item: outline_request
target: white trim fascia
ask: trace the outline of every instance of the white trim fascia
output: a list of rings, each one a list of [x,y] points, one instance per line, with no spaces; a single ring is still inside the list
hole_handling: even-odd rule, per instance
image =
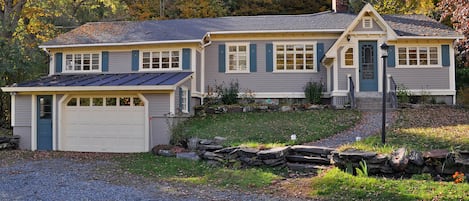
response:
[[[205,93],[205,48],[204,46],[201,52],[201,66],[200,79],[200,83],[201,97],[203,93],[204,95]],[[202,96],[201,103],[202,106],[204,104],[204,100]]]
[[[175,100],[175,93],[176,92],[172,91],[170,93],[170,109],[169,107],[170,112],[170,116],[172,116],[176,114],[175,112],[176,110],[175,103],[176,105]]]
[[[397,39],[432,39],[441,40],[446,39],[451,40],[464,39],[464,36],[398,36]]]
[[[334,58],[333,67],[334,67],[333,70],[333,77],[334,83],[332,92],[333,91],[337,91],[338,89],[338,67],[339,69],[338,64],[338,59],[336,58]]]
[[[450,56],[449,76],[449,88],[452,90],[456,90],[455,79],[455,56],[454,48],[452,44],[449,45],[451,45],[449,49],[450,50],[450,54],[448,55],[452,55],[454,56]],[[441,51],[439,52],[440,54],[438,55],[441,55]]]
[[[448,95],[455,96],[456,94],[456,90],[446,89],[410,89],[408,90],[411,94],[412,95],[423,95],[421,94],[428,95]]]
[[[150,133],[150,124],[151,120],[149,114],[149,102],[143,94],[139,93],[137,95],[144,103],[144,108],[145,106],[144,113],[144,134],[145,132],[144,141],[145,141],[144,146],[144,150],[146,151],[150,151],[150,143],[152,133]]]
[[[37,95],[32,95],[31,97],[32,101],[31,112],[31,150],[33,151],[37,150]]]
[[[115,46],[120,46],[139,45],[143,45],[164,44],[185,43],[200,43],[204,42],[200,39],[194,39],[192,40],[176,40],[156,41],[146,41],[136,42],[116,43],[105,43],[85,44],[77,44],[57,45],[40,45],[39,48],[44,48],[42,49],[49,48],[61,48],[82,47],[94,47]]]
[[[331,88],[331,68],[326,68],[326,81],[327,79],[326,86],[327,92],[331,92],[332,91]]]
[[[344,29],[321,29],[319,30],[305,29],[303,30],[256,30],[236,31],[220,31],[208,32],[208,34],[220,34],[218,35],[227,34],[236,34],[263,33],[328,33],[340,33],[344,31]]]
[[[61,135],[63,133],[62,130],[63,128],[62,121],[59,121],[57,127],[58,131],[57,138],[57,146],[58,144],[57,150],[63,150],[63,144],[64,144],[61,137],[58,135]],[[70,97],[68,96],[70,95],[66,94],[59,100],[57,110],[58,108],[58,114],[59,118],[63,117],[63,107],[62,107],[65,101],[66,100]]]
[[[179,86],[181,85],[189,79],[193,79],[193,72],[191,75],[186,77],[175,84],[173,85],[172,86],[173,91],[175,91],[178,85]]]
[[[0,88],[5,92],[58,92],[85,91],[140,91],[163,90],[174,90],[174,85],[166,85],[162,86],[77,86],[55,87],[6,87]],[[186,78],[181,81],[188,80]],[[179,81],[176,85],[180,83]]]
[[[16,94],[11,94],[11,107],[10,111],[11,117],[11,126],[14,127],[15,127],[16,121]]]
[[[56,103],[57,99],[56,94],[53,94],[52,97],[52,150],[57,150],[57,120],[58,122],[57,113],[58,111],[55,110],[58,108],[57,101]]]
[[[337,91],[332,91],[331,94],[331,96],[348,96],[349,91],[345,90],[335,90]]]
[[[197,48],[191,48],[191,70],[192,72],[196,72],[197,60],[196,61],[197,51],[198,51]],[[196,81],[198,78],[196,73],[193,73],[191,76],[194,78],[191,81],[191,91],[196,91],[196,87],[197,85]]]
[[[254,94],[254,98],[305,98],[304,92],[255,92]],[[241,93],[239,94],[243,94],[245,93]]]

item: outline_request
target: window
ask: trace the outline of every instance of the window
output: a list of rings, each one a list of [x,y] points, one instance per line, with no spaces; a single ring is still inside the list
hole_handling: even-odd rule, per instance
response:
[[[180,88],[180,109],[182,113],[189,113],[189,90],[186,88],[182,88],[184,87]]]
[[[75,54],[65,54],[65,71],[78,72],[100,71],[100,54],[98,53],[77,53]]]
[[[344,66],[346,67],[350,67],[354,66],[354,50],[353,48],[350,48],[346,49],[346,50],[343,55],[344,61]]]
[[[181,56],[180,50],[173,50],[169,51],[143,51],[141,56],[142,60],[142,64],[141,69],[146,70],[171,70],[180,69],[181,65],[180,60],[180,54]]]
[[[102,107],[110,106],[119,107],[142,106],[144,106],[144,103],[140,98],[136,97],[127,96],[124,96],[120,97],[74,97],[69,100],[66,105],[69,107]]]
[[[373,27],[373,21],[371,17],[364,17],[362,21],[363,21],[363,25],[362,23],[363,28],[368,29],[372,29]]]
[[[275,44],[275,71],[291,72],[300,71],[315,71],[315,44],[307,44],[299,43],[297,44]]]
[[[227,72],[249,72],[249,65],[248,67],[249,61],[249,51],[248,44],[244,43],[242,44],[227,44],[227,60],[226,58],[228,69],[227,67]]]
[[[427,67],[428,66],[436,66],[439,64],[438,55],[438,47],[432,47],[418,46],[416,47],[399,47],[398,50],[398,64],[401,66]]]

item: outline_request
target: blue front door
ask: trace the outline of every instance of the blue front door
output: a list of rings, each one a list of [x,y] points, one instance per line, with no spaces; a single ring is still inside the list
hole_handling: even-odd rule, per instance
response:
[[[52,150],[52,111],[53,107],[52,102],[52,96],[48,95],[43,95],[45,96],[37,96],[37,149],[40,150]]]
[[[378,91],[378,85],[377,62],[377,41],[359,41],[359,71],[360,87],[360,91]]]

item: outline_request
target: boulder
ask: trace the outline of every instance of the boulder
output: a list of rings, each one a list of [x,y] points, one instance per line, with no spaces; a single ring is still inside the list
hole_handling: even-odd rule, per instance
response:
[[[238,159],[246,165],[249,166],[261,166],[265,163],[263,161],[258,159],[255,157],[250,158],[248,157],[241,157]]]
[[[424,165],[424,161],[422,153],[414,150],[412,150],[409,154],[408,156],[409,160],[409,162],[415,165],[420,166]]]
[[[445,149],[436,149],[438,150],[433,150],[425,152],[422,153],[423,158],[426,159],[430,158],[435,159],[445,159],[446,157],[449,153],[449,151]]]
[[[207,153],[206,151],[203,155],[202,153],[202,158],[209,160],[213,160],[221,162],[223,162],[223,156],[212,152],[207,151]]]
[[[385,163],[388,159],[388,155],[382,154],[377,154],[376,156],[366,161],[369,164],[378,164]]]
[[[223,148],[223,146],[221,145],[204,145],[200,144],[199,146],[198,144],[198,148],[199,150],[212,151],[219,150]]]
[[[282,158],[288,153],[289,147],[277,147],[270,149],[266,150],[262,150],[258,152],[257,153],[257,157],[262,160],[273,159]]]
[[[391,155],[390,164],[393,169],[401,172],[405,170],[409,162],[409,160],[406,156],[406,149],[404,148],[400,148],[391,153]]]
[[[291,162],[302,163],[317,164],[330,165],[330,160],[326,158],[319,157],[315,157],[296,155],[290,155],[286,156],[287,161]]]
[[[287,163],[287,167],[291,170],[296,171],[300,171],[317,172],[319,170],[324,170],[330,167],[327,166],[319,165],[304,164],[298,163]]]
[[[273,167],[285,164],[286,162],[284,158],[278,158],[276,159],[271,159],[263,160],[263,163],[268,166]]]
[[[369,160],[373,158],[378,154],[374,152],[369,152],[357,150],[346,150],[348,151],[338,153],[339,158],[349,162],[358,162],[362,160],[368,161]]]
[[[199,142],[199,144],[204,145],[209,145],[213,144],[213,140],[204,139],[200,139]]]
[[[228,147],[226,148],[225,148],[214,151],[214,153],[221,154],[227,154],[232,153],[232,152],[237,150],[239,148],[237,147]]]
[[[241,157],[249,157],[247,158],[257,157],[257,152],[259,152],[259,149],[251,148],[242,147],[237,150],[237,154]]]
[[[197,161],[201,159],[200,158],[195,152],[181,152],[183,153],[178,153],[176,154],[176,158],[186,159],[191,160]]]
[[[291,147],[291,150],[297,153],[306,154],[324,155],[326,156],[332,154],[330,153],[336,150],[336,149],[325,147],[314,146],[300,145],[295,145]]]
[[[169,150],[162,149],[158,150],[157,155],[168,157],[175,157],[176,155],[173,151]]]

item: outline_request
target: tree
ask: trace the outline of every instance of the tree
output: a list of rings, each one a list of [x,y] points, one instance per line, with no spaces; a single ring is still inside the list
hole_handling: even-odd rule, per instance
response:
[[[200,18],[215,17],[226,16],[228,10],[224,6],[223,2],[219,0],[177,0],[176,3],[177,13],[180,18]]]
[[[449,20],[452,26],[459,32],[465,36],[465,39],[460,41],[459,46],[460,44],[460,51],[467,50],[469,47],[469,43],[468,39],[469,35],[469,1],[465,0],[464,1],[458,0],[441,0],[438,4],[438,6],[441,11],[441,16],[440,21]]]
[[[350,6],[352,11],[356,13],[360,11],[363,6],[367,3],[372,4],[375,9],[381,14],[423,14],[429,16],[434,16],[435,4],[434,0],[349,0]]]

